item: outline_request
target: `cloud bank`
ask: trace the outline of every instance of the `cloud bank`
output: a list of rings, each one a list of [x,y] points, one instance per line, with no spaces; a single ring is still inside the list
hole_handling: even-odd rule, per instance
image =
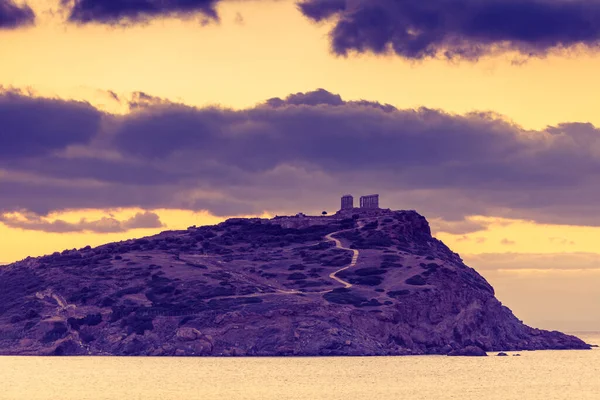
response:
[[[448,223],[441,229],[462,233],[483,228],[462,221],[470,214],[533,220],[538,222],[579,225],[600,225],[600,130],[587,123],[565,123],[538,131],[528,131],[489,111],[457,115],[427,108],[400,110],[388,105],[367,101],[345,101],[338,95],[322,90],[270,99],[244,111],[213,107],[197,108],[137,94],[130,113],[123,116],[105,114],[84,103],[35,98],[16,93],[0,94],[0,213],[29,211],[42,216],[54,211],[88,208],[138,207],[144,209],[173,208],[197,211],[206,210],[218,216],[270,213],[319,212],[338,209],[340,194],[381,193],[381,206],[399,209],[415,209],[431,218],[440,218]]]
[[[27,4],[19,5],[11,0],[0,0],[0,30],[5,29],[13,29],[26,26],[33,25],[35,21],[35,15],[32,9]]]
[[[565,271],[569,271],[592,270],[600,272],[600,254],[595,253],[577,252],[570,253],[485,253],[473,255],[464,255],[465,260],[469,263],[477,267],[478,270],[487,271],[525,271],[536,272],[552,271],[556,272]]]
[[[339,55],[346,55],[352,52],[363,53],[394,54],[407,59],[443,58],[475,60],[487,54],[509,51],[516,51],[527,57],[541,57],[552,51],[582,46],[597,50],[600,43],[600,2],[592,0],[369,0],[305,0],[299,3],[299,8],[306,17],[317,22],[329,20],[336,21],[330,35],[332,51]]]
[[[24,213],[23,215],[15,216],[0,214],[0,222],[11,228],[58,233],[87,232],[102,233],[113,233],[124,232],[135,229],[159,228],[164,227],[157,214],[150,212],[143,212],[123,221],[118,220],[112,217],[104,217],[98,220],[89,221],[85,218],[75,223],[65,221],[60,219],[51,221],[32,213]]]
[[[63,4],[68,10],[68,21],[81,24],[94,23],[107,24],[111,25],[125,23],[140,23],[158,17],[174,16],[185,19],[198,13],[211,20],[218,20],[218,15],[215,7],[220,0],[138,0],[134,1],[112,0],[62,0]]]

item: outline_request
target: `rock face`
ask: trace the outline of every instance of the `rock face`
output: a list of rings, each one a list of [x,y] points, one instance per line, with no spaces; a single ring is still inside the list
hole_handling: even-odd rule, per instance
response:
[[[477,346],[467,346],[465,347],[460,349],[454,350],[449,353],[448,352],[448,356],[487,356],[487,353],[481,348]],[[499,353],[505,355],[507,355],[503,353]]]
[[[414,211],[368,210],[350,209],[329,217],[283,217],[271,219],[232,219],[218,225],[164,232],[156,236],[59,253],[39,258],[30,258],[0,268],[0,354],[26,355],[283,356],[448,354],[453,355],[479,355],[491,351],[561,349],[587,349],[591,347],[574,336],[527,327],[494,297],[494,289],[473,269],[465,265],[460,257],[431,235],[426,219]]]

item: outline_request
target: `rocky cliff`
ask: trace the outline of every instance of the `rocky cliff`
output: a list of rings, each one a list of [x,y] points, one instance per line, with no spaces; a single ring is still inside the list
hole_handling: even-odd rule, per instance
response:
[[[0,268],[0,354],[45,355],[125,355],[276,356],[462,354],[468,349],[491,351],[541,349],[586,349],[590,347],[576,337],[527,327],[494,297],[494,289],[473,269],[465,265],[460,257],[431,235],[426,219],[414,211],[373,210],[366,212],[356,209],[326,217],[289,217],[269,219],[232,219],[215,226],[191,227],[184,231],[168,231],[152,237],[66,251],[39,258],[30,258]]]

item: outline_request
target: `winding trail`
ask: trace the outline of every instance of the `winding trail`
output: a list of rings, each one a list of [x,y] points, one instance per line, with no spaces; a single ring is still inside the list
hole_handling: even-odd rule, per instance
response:
[[[325,236],[325,241],[332,241],[335,243],[335,247],[344,250],[352,251],[353,255],[350,264],[347,265],[329,274],[329,278],[330,278],[343,285],[345,289],[353,286],[352,284],[338,277],[337,274],[345,270],[355,266],[358,260],[359,254],[358,250],[349,248],[342,246],[341,241],[332,236],[346,231],[348,230],[341,230],[339,231],[333,232]],[[263,293],[255,293],[244,295],[239,295],[216,297],[210,299],[227,299],[248,298],[252,298],[273,295],[283,295],[306,294],[323,294],[331,292],[333,290],[313,291],[287,290],[274,288],[273,286],[267,285],[276,291],[275,292]],[[359,222],[359,229],[362,225]]]
[[[356,265],[358,258],[359,254],[358,250],[345,247],[342,246],[341,241],[333,237],[334,234],[337,234],[344,231],[339,231],[328,234],[324,237],[330,241],[335,241],[336,247],[345,250],[349,250],[353,252],[352,260],[350,264],[335,271],[330,274],[329,277],[334,280],[344,285],[345,288],[349,288],[353,286],[352,284],[336,276],[339,272],[343,271],[352,267]]]

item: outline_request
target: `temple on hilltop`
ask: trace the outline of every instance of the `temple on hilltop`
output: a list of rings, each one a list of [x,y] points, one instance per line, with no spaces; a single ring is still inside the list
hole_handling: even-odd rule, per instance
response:
[[[373,194],[360,197],[360,207],[354,207],[354,200],[352,195],[346,194],[341,197],[341,209],[334,214],[326,215],[310,216],[300,212],[292,216],[277,216],[270,220],[270,223],[274,223],[286,228],[303,229],[312,226],[329,224],[332,219],[344,219],[353,217],[357,215],[360,217],[376,217],[385,214],[393,213],[389,208],[383,209],[379,207],[379,194]]]
[[[379,209],[379,194],[371,194],[373,195],[360,196],[360,209]],[[354,209],[353,196],[348,194],[341,197],[341,210],[345,210]]]
[[[347,209],[351,209],[354,207],[353,202],[353,196],[348,194],[341,197],[341,208],[342,210]]]

